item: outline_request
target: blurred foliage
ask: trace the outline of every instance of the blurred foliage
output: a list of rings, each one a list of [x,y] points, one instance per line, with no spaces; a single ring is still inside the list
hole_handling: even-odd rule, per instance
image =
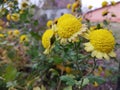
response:
[[[117,74],[117,70],[113,67],[109,69],[109,66],[105,60],[100,60],[106,63],[99,64],[98,59],[91,57],[90,53],[88,53],[82,48],[84,48],[83,44],[87,41],[84,37],[80,36],[77,42],[73,43],[74,42],[70,42],[67,44],[61,44],[58,37],[56,40],[57,36],[53,35],[53,36],[50,40],[50,44],[54,46],[51,51],[48,55],[44,54],[44,49],[41,42],[43,32],[44,31],[39,28],[39,19],[34,19],[34,15],[35,5],[31,5],[27,0],[24,1],[20,4],[21,8],[18,7],[18,3],[17,0],[0,0],[0,90],[57,90],[79,90],[88,85],[91,85],[96,86],[94,85],[95,81],[99,85],[103,84],[109,81],[116,81]],[[109,23],[105,20],[101,25],[101,23],[97,23],[97,24],[93,26],[91,22],[88,20],[89,21],[84,21],[87,27],[87,29],[91,30],[102,29],[106,27],[108,27]],[[72,4],[71,9],[72,15],[81,14],[81,3],[77,0]],[[57,24],[57,20],[55,19],[52,23],[51,27],[44,27],[46,30],[46,28],[50,29],[54,29],[56,24]],[[78,17],[80,22],[83,22],[82,17]],[[99,66],[101,66],[101,69],[99,69]],[[114,78],[110,78],[114,76]]]

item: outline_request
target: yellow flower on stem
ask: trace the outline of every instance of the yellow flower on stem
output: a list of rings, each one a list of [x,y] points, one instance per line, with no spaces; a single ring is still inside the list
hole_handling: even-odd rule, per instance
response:
[[[20,17],[21,16],[17,13],[15,13],[11,15],[11,20],[13,20],[15,22],[19,21]]]
[[[24,10],[20,10],[19,13],[19,14],[23,14],[24,12]]]
[[[21,35],[20,38],[20,43],[27,42],[28,40],[28,36],[26,35]]]
[[[87,39],[90,41],[84,44],[85,46],[85,50],[88,52],[92,52],[91,56],[94,57],[99,58],[97,59],[102,59],[103,58],[107,60],[109,60],[111,56],[112,57],[116,57],[116,53],[114,52],[115,42],[114,35],[113,37],[112,32],[105,29],[100,29],[96,30],[89,32],[86,38]]]
[[[104,16],[108,15],[109,11],[108,13],[108,10],[106,10],[102,12],[102,16]]]
[[[77,1],[73,3],[72,6],[72,12],[75,12],[76,8],[78,8],[80,5],[78,1]]]
[[[4,29],[2,28],[4,27],[0,26],[0,31]]]
[[[70,9],[71,8],[71,4],[67,4],[67,9]]]
[[[53,44],[51,40],[54,34],[54,31],[51,29],[49,29],[45,31],[42,37],[42,43],[43,47],[47,50],[44,51],[44,54],[49,54],[49,53],[53,47],[52,48],[53,45],[51,44]]]
[[[65,67],[66,74],[67,72],[68,74],[71,73],[72,69],[71,68],[67,66],[68,67]]]
[[[108,3],[107,1],[103,1],[102,3],[102,7],[105,7],[109,4]]]
[[[66,44],[68,42],[73,42],[78,40],[75,40],[79,38],[77,37],[82,34],[82,33],[86,31],[86,26],[84,25],[80,22],[79,21],[76,17],[70,14],[65,14],[59,18],[58,21],[56,28],[57,26],[57,33],[61,43]]]
[[[90,5],[89,4],[88,9],[92,9],[94,7]]]
[[[4,36],[4,34],[0,34],[0,38],[3,38]]]
[[[11,14],[8,14],[6,17],[9,22],[11,19]]]
[[[18,36],[20,33],[20,31],[18,30],[14,30],[13,33],[14,36]]]
[[[46,25],[47,25],[48,28],[51,28],[53,24],[53,21],[51,20],[49,20]]]
[[[23,1],[21,4],[21,9],[26,9],[27,8],[29,4],[28,5],[28,1]]]
[[[8,35],[12,36],[13,35],[13,31],[11,30],[9,30],[8,33]]]
[[[117,3],[115,1],[111,1],[111,5],[115,5]]]

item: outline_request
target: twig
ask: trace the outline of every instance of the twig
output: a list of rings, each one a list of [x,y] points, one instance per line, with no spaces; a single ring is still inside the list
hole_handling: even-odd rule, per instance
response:
[[[57,86],[57,90],[60,90],[61,82],[61,81],[60,79]],[[63,69],[61,72],[61,76],[63,73]]]

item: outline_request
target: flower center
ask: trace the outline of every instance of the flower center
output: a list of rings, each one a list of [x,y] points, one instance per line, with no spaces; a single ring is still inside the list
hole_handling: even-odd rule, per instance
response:
[[[57,27],[58,28],[58,34],[61,38],[70,38],[73,34],[77,33],[78,31],[80,31],[81,26],[82,27],[82,25],[76,17],[70,15],[70,16],[65,18],[65,17],[64,18],[63,17],[58,20]],[[63,19],[62,18],[63,18]]]

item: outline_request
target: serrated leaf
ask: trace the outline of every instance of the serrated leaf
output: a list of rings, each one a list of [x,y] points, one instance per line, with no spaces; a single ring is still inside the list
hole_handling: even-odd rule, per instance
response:
[[[99,83],[100,84],[101,84],[105,83],[105,79],[101,77],[97,76],[89,76],[88,78],[90,82],[90,83],[94,83],[95,81]]]
[[[82,85],[83,86],[87,86],[85,85],[89,84],[89,79],[88,78],[84,78]],[[78,80],[77,85],[81,85],[81,81],[79,81]]]
[[[53,60],[55,64],[59,64],[63,62],[63,61],[64,60],[59,57],[55,56],[54,58],[53,56]]]
[[[61,80],[66,82],[67,85],[73,86],[75,83],[74,76],[70,75],[65,75],[60,77]]]

